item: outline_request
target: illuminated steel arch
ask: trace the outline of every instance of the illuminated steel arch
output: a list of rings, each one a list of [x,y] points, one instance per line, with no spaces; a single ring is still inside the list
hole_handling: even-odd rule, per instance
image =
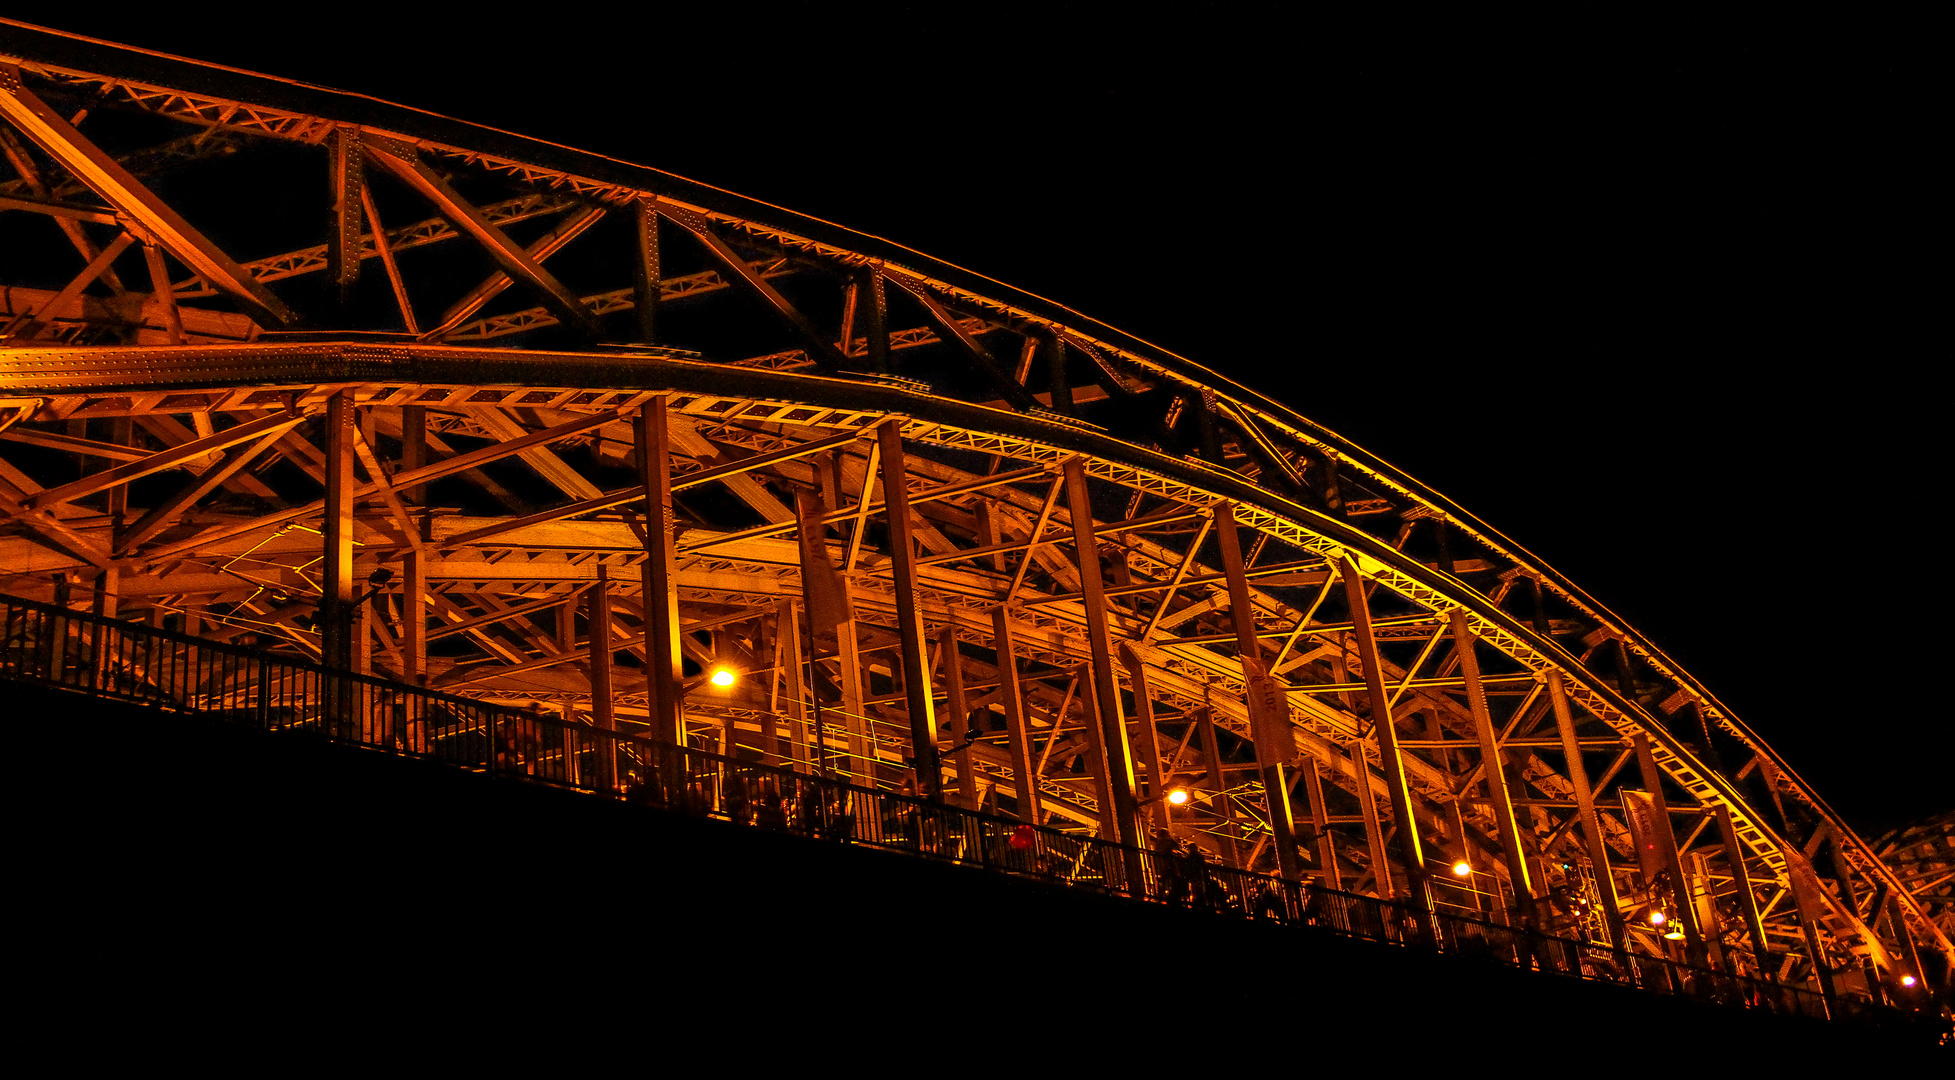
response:
[[[547,703],[567,716],[924,793],[1141,845],[1163,826],[1228,862],[1366,892],[1504,912],[1635,951],[1666,950],[1645,917],[1659,907],[1684,924],[1691,957],[1792,979],[1895,983],[1951,944],[1910,890],[1755,733],[1656,647],[1556,572],[1443,496],[1273,400],[1071,310],[875,238],[656,171],[360,97],[0,22],[0,444],[0,589],[42,601],[85,590],[106,612],[488,700]],[[722,690],[695,675],[722,663],[745,677]],[[1160,798],[1173,783],[1199,796],[1169,816]]]

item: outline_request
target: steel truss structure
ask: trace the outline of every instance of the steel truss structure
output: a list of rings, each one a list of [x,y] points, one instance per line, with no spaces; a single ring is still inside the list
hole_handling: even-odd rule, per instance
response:
[[[1880,998],[1948,968],[1950,939],[1899,877],[1745,724],[1670,658],[1574,585],[1460,507],[1278,402],[1069,310],[885,242],[663,173],[358,97],[0,22],[0,589],[489,701],[540,704],[567,720],[847,778],[1151,847],[1164,832],[1231,865],[1508,919],[1626,949]]]

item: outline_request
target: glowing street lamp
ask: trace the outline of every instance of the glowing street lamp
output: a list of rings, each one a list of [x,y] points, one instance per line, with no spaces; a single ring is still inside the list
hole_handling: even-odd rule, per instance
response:
[[[709,682],[715,687],[723,689],[733,686],[738,678],[737,673],[729,667],[721,666],[714,669],[709,676]]]

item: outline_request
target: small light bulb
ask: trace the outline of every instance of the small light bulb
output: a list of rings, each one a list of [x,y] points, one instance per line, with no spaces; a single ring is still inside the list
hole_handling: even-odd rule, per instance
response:
[[[1458,860],[1451,868],[1453,874],[1457,876],[1463,877],[1470,876],[1472,868],[1466,860]]]
[[[733,685],[737,677],[735,673],[729,668],[722,667],[715,670],[709,678],[712,685],[723,688]]]
[[[1189,800],[1189,793],[1184,789],[1177,788],[1169,791],[1166,795],[1166,801],[1171,804],[1177,806],[1186,804]]]
[[[1666,920],[1665,914],[1661,911],[1652,911],[1649,916],[1649,920],[1652,925],[1659,926],[1663,925]]]
[[[1909,974],[1902,976],[1901,981],[1902,985],[1906,987],[1913,987],[1917,981],[1915,976]]]

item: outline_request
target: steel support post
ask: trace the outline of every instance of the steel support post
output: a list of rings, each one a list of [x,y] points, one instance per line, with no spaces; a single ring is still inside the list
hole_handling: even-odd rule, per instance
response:
[[[1147,876],[1140,849],[1144,846],[1137,803],[1132,794],[1131,758],[1127,766],[1127,812],[1121,813],[1114,772],[1114,760],[1108,744],[1110,738],[1109,725],[1102,712],[1103,703],[1094,666],[1090,661],[1075,668],[1081,691],[1079,695],[1088,747],[1088,758],[1095,784],[1094,796],[1100,811],[1100,838],[1120,844],[1123,877],[1121,887],[1138,896],[1146,887]],[[1063,711],[1054,716],[1054,739],[1063,723]],[[1127,742],[1122,722],[1117,733],[1121,744]],[[1110,864],[1105,868],[1111,885],[1114,869]],[[1053,740],[1048,740],[1047,752],[1051,750]]]
[[[324,481],[322,585],[320,620],[322,662],[333,671],[349,671],[352,659],[353,543],[354,539],[353,494],[357,484],[353,475],[355,407],[351,390],[340,390],[329,397],[325,414]],[[327,703],[337,735],[348,735],[352,719],[351,682],[332,679]]]
[[[336,319],[343,324],[348,320],[360,271],[359,240],[363,232],[362,219],[364,182],[359,128],[341,125],[334,128],[329,137],[331,160],[331,184],[335,227],[326,248],[326,283]]]
[[[1218,541],[1230,602],[1231,620],[1237,639],[1238,658],[1242,664],[1252,737],[1266,802],[1280,874],[1289,881],[1301,880],[1302,863],[1296,844],[1286,768],[1295,746],[1286,702],[1261,653],[1254,617],[1253,599],[1248,589],[1233,503],[1225,502],[1214,507],[1214,530]]]
[[[1349,750],[1354,772],[1355,786],[1371,864],[1374,891],[1380,898],[1389,899],[1395,895],[1395,888],[1390,872],[1390,862],[1383,823],[1377,805],[1377,796],[1370,782],[1370,766],[1364,750],[1366,741],[1361,736],[1350,745]]]
[[[1526,926],[1536,929],[1533,889],[1506,780],[1506,775],[1489,710],[1475,648],[1477,640],[1468,626],[1464,609],[1454,608],[1449,615],[1455,648],[1481,755],[1481,772],[1487,786],[1490,807],[1496,818],[1497,831],[1516,906]],[[1462,853],[1464,849],[1464,835],[1462,831]]]
[[[1042,823],[1042,811],[1032,738],[1016,661],[1010,620],[1005,608],[999,607],[992,611],[995,644],[1000,682],[999,693],[1005,713],[1009,748],[1018,796],[1018,817],[1027,823],[1037,825]]]
[[[1147,761],[1149,786],[1147,804],[1150,808],[1155,828],[1169,832],[1171,822],[1170,807],[1165,797],[1168,790],[1166,773],[1146,670],[1146,665],[1128,643],[1122,641],[1119,650],[1122,665],[1127,669],[1136,707],[1136,722]]]
[[[1074,540],[1075,559],[1082,587],[1082,601],[1091,656],[1092,690],[1098,724],[1098,740],[1104,751],[1102,766],[1109,785],[1109,801],[1101,806],[1101,814],[1113,817],[1112,837],[1123,844],[1140,847],[1132,761],[1111,654],[1110,633],[1093,516],[1083,460],[1074,456],[1064,463],[1063,475]]]
[[[886,285],[881,262],[872,262],[865,273],[862,309],[867,346],[866,358],[870,371],[889,372],[889,343],[886,294]]]
[[[613,735],[617,730],[613,678],[613,652],[611,590],[608,567],[600,563],[597,568],[597,580],[587,591],[587,624],[590,679],[593,724],[601,733],[597,739],[598,787],[607,793],[617,790],[616,745]],[[566,752],[573,731],[566,716]]]
[[[67,668],[69,619],[57,614],[49,620],[47,630],[50,680],[58,685],[62,683]],[[71,585],[67,571],[54,574],[52,602],[56,608],[65,611],[69,609],[71,602]],[[196,636],[196,631],[186,628],[185,634]],[[186,614],[186,627],[191,620]]]
[[[876,786],[878,778],[876,765],[877,761],[863,685],[863,668],[858,627],[851,611],[850,616],[836,627],[836,658],[838,663],[839,691],[845,727],[848,734],[849,772],[854,775],[866,786]]]
[[[427,671],[427,600],[429,555],[417,546],[405,555],[402,609],[404,677],[412,685],[424,685]],[[402,444],[401,472],[410,472],[427,465],[426,410],[420,406],[403,407],[401,416]],[[403,525],[419,529],[422,541],[432,541],[432,518],[426,504],[426,484],[416,484],[406,491],[406,502],[415,509],[415,521]]]
[[[1584,764],[1562,673],[1558,670],[1551,670],[1546,674],[1548,695],[1567,764],[1567,775],[1576,797],[1580,825],[1591,867],[1591,872],[1611,945],[1625,958],[1628,941],[1609,859],[1609,850],[1603,834],[1593,798],[1593,790]]]
[[[940,630],[940,655],[939,664],[943,677],[952,740],[957,749],[955,756],[957,791],[956,804],[975,810],[981,809],[981,799],[972,765],[971,738],[968,706],[958,648],[955,626],[947,622]]]
[[[1341,891],[1344,887],[1341,872],[1336,860],[1335,839],[1330,829],[1328,814],[1321,778],[1314,759],[1306,756],[1298,765],[1304,772],[1306,798],[1312,819],[1312,826],[1323,887]]]
[[[780,647],[780,676],[783,680],[792,747],[793,766],[797,772],[813,773],[818,760],[814,754],[809,721],[804,674],[803,634],[799,602],[790,598],[781,601],[777,610],[776,634]]]
[[[925,647],[923,619],[918,597],[913,532],[907,489],[907,466],[902,444],[900,419],[890,419],[877,426],[892,575],[894,579],[900,657],[918,796],[930,800],[941,795],[941,767],[938,759],[937,730],[931,679]]]
[[[635,232],[636,240],[633,263],[634,306],[638,325],[638,341],[648,345],[657,343],[655,330],[661,290],[661,269],[656,195],[638,198],[634,204]]]
[[[1383,684],[1383,669],[1372,628],[1364,582],[1354,561],[1348,555],[1342,562],[1341,575],[1343,579],[1372,716],[1372,732],[1379,748],[1381,768],[1392,804],[1395,832],[1406,877],[1406,892],[1419,923],[1421,935],[1428,944],[1435,940],[1430,894],[1410,787],[1405,775],[1388,695]],[[1363,754],[1356,754],[1361,786],[1369,781],[1362,768]]]
[[[1631,740],[1644,783],[1651,796],[1653,807],[1653,825],[1662,858],[1672,883],[1673,895],[1668,914],[1683,923],[1688,962],[1699,967],[1709,966],[1703,936],[1689,892],[1689,886],[1669,816],[1668,803],[1661,786],[1662,775],[1655,762],[1647,735],[1637,734]]]
[[[634,440],[637,469],[646,491],[644,518],[646,557],[641,567],[645,665],[648,679],[647,698],[653,739],[685,747],[685,732],[682,715],[682,662],[676,588],[667,400],[660,396],[642,405],[634,419]]]

